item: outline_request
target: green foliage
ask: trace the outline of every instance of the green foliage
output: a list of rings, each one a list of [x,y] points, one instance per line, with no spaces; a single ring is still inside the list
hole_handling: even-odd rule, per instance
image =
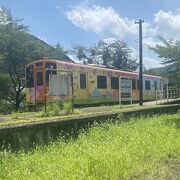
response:
[[[68,115],[72,113],[72,103],[70,102],[64,102],[64,103],[61,101],[55,101],[54,103],[50,103],[46,106],[46,110],[45,112],[45,107],[43,107],[39,114],[40,117],[50,117],[62,115]]]
[[[73,109],[72,104],[71,102],[64,102],[63,107],[63,108],[65,112],[65,114],[71,114],[72,112],[72,107]]]
[[[72,53],[82,62],[85,64],[101,64],[106,66],[110,66],[114,67],[118,69],[125,70],[129,69],[132,70],[136,70],[138,65],[136,61],[138,60],[133,58],[132,57],[131,55],[132,51],[124,41],[116,40],[113,41],[108,43],[103,41],[99,41],[97,45],[93,47],[86,47],[79,45],[75,45],[73,46],[73,50],[70,52]]]
[[[11,91],[10,93],[11,89],[11,80],[9,76],[7,75],[9,74],[0,73],[0,100],[4,100],[4,99],[8,100],[8,99],[11,94]]]
[[[45,109],[45,107],[42,108],[44,109],[40,111],[40,115],[41,117],[45,117],[58,116],[61,110],[62,110],[58,103],[50,103],[52,104],[48,104],[46,108],[46,112]]]
[[[19,119],[20,115],[20,112],[18,111],[16,112],[11,113],[12,118],[15,119]]]
[[[0,114],[9,114],[13,111],[14,107],[12,104],[8,103],[4,100],[0,100]]]
[[[152,106],[146,106],[142,107],[129,105],[119,106],[120,105],[109,106],[91,107],[82,108],[78,108],[74,109],[72,113],[68,114],[64,111],[62,105],[62,101],[56,101],[56,102],[60,109],[59,112],[60,113],[56,116],[50,116],[46,114],[49,114],[45,112],[45,107],[42,107],[39,112],[31,112],[21,113],[28,110],[24,110],[24,108],[21,112],[21,109],[19,110],[20,114],[20,118],[16,121],[9,120],[4,122],[2,122],[1,121],[0,126],[11,125],[27,123],[38,122],[43,121],[60,120],[65,120],[68,118],[72,118],[85,117],[99,114],[100,115],[105,114],[117,113],[121,114],[122,111],[133,110],[143,109],[152,108]],[[2,112],[5,114],[9,114],[14,110],[8,106],[7,109],[7,110],[11,110],[7,113],[3,112],[5,111],[1,111],[0,112]]]
[[[0,94],[1,98],[3,94],[5,100],[15,105],[16,110],[20,109],[20,105],[24,98],[23,90],[25,86],[24,77],[25,77],[24,72],[25,66],[30,62],[34,60],[40,59],[42,57],[46,56],[51,58],[67,60],[71,60],[67,55],[66,57],[67,51],[58,43],[55,48],[49,45],[43,41],[28,33],[28,27],[23,25],[20,20],[12,16],[11,10],[1,7],[0,10],[0,78],[4,74],[10,76],[6,79],[8,79],[7,84],[0,83]],[[1,78],[0,81],[1,83]],[[8,96],[7,94],[8,91]]]
[[[0,174],[0,179],[28,179],[54,179],[180,179],[180,150],[180,129],[176,125],[180,117],[178,113],[174,115],[163,115],[158,117],[156,116],[149,118],[132,119],[131,121],[114,124],[110,122],[103,124],[94,126],[89,132],[82,132],[76,140],[67,140],[61,139],[45,147],[38,147],[29,153],[21,152],[17,154],[13,154],[10,152],[0,152],[0,165],[1,169]]]
[[[170,78],[170,85],[175,87],[180,88],[180,41],[171,40],[167,40],[161,37],[159,37],[161,42],[162,42],[162,45],[156,45],[156,47],[148,47],[152,50],[157,54],[158,54],[161,59],[162,57],[162,64],[167,65],[168,65],[166,69],[166,76]]]
[[[55,103],[59,108],[61,111],[63,108],[63,101],[59,100],[56,100]]]

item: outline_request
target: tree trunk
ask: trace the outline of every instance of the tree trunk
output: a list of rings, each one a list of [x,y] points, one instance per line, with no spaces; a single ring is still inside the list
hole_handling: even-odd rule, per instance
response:
[[[15,110],[18,111],[20,106],[19,97],[19,93],[16,94],[15,103]]]

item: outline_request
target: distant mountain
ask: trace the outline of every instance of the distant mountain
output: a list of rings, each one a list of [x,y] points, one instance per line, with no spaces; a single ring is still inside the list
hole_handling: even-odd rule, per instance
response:
[[[62,48],[64,47],[54,47],[50,45],[42,40],[36,37],[35,36],[28,33],[27,34],[28,38],[33,41],[35,45],[39,47],[40,50],[41,48],[41,56],[44,57],[52,58],[54,59],[66,61],[72,61],[66,54],[67,52]]]
[[[152,75],[162,76],[166,76],[168,73],[168,72],[172,71],[171,70],[170,66],[166,66],[162,67],[156,68],[151,68],[147,70],[144,71],[144,73]]]
[[[166,66],[158,68],[152,68],[148,70],[145,70],[144,73],[152,75],[156,75],[164,77],[167,77],[169,80],[169,87],[174,88],[177,86],[177,80],[174,76],[174,75],[176,72],[176,67],[173,66],[173,65],[170,65]]]

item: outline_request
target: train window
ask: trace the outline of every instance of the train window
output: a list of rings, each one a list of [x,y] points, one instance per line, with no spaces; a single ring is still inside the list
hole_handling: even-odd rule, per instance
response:
[[[41,62],[37,63],[36,62],[36,67],[38,67],[43,66],[43,63]]]
[[[111,77],[111,89],[119,89],[119,78],[117,77]]]
[[[161,81],[159,84],[159,90],[161,90]]]
[[[30,88],[34,87],[34,76],[33,69],[33,65],[32,65],[26,68],[26,84],[27,88]]]
[[[151,89],[150,86],[150,81],[147,81],[146,79],[145,84],[145,90],[150,90]]]
[[[46,70],[46,84],[49,85],[49,75],[52,74],[57,74],[57,71],[52,70],[54,71],[52,71],[50,70]],[[46,63],[46,69],[56,69],[56,64],[54,63]]]
[[[42,86],[43,84],[43,73],[41,72],[37,72],[36,74],[37,82],[37,86]]]
[[[136,80],[134,79],[132,79],[132,90],[135,90],[136,88]]]
[[[157,90],[157,82],[155,80],[154,85],[154,89]]]
[[[82,89],[86,89],[86,74],[80,74],[80,88]]]
[[[97,88],[104,89],[108,88],[107,87],[107,77],[106,76],[102,76],[98,75],[97,78]]]
[[[137,89],[141,88],[140,87],[140,83],[138,79],[137,81]]]

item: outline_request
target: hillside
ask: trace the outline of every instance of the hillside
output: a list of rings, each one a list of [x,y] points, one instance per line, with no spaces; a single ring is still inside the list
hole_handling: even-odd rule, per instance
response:
[[[167,73],[168,72],[170,71],[170,67],[169,66],[165,66],[163,67],[155,68],[151,68],[147,70],[144,71],[144,73],[154,75],[165,76]]]
[[[36,44],[36,46],[40,47],[42,56],[46,56],[50,58],[53,58],[58,60],[71,61],[71,59],[66,55],[66,51],[62,48],[64,47],[54,47],[52,46],[40,39],[35,36],[28,33],[27,35],[29,36],[28,38]]]

